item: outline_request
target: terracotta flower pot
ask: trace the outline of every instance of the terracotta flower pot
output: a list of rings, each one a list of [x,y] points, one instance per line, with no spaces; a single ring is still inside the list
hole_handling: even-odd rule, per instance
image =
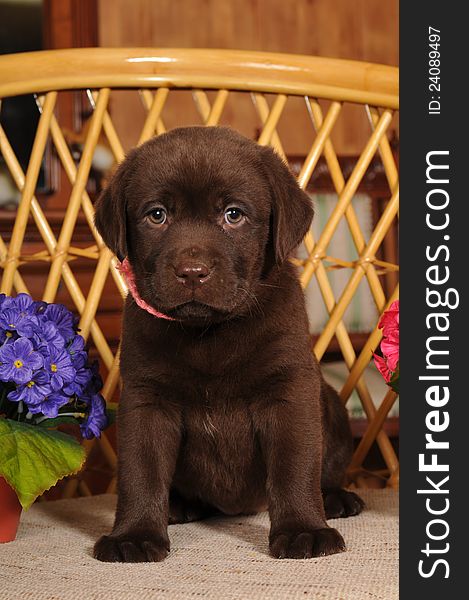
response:
[[[4,478],[0,477],[0,543],[13,541],[15,539],[22,509],[21,505],[14,490],[9,485]]]

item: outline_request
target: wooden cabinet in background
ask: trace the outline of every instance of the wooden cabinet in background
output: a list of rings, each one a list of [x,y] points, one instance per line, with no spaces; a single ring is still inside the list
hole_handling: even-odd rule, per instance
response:
[[[357,60],[393,65],[398,65],[399,0],[135,0],[98,0],[98,33],[100,47],[168,47],[221,48],[293,53]],[[313,132],[305,104],[301,98],[289,99],[279,125],[279,132],[287,155],[304,155],[309,149]],[[344,114],[334,128],[333,137],[337,152],[342,156],[354,156],[360,153],[369,135],[369,125],[363,110],[349,105],[344,108]],[[138,98],[130,94],[120,94],[112,102],[113,118],[126,148],[135,143],[135,129],[144,119]],[[253,135],[257,127],[256,114],[251,102],[247,100],[226,106],[227,115],[223,122],[249,136]],[[201,123],[189,94],[187,98],[169,102],[164,115],[169,124],[180,121],[183,113],[184,124]],[[398,122],[392,126],[397,130]]]

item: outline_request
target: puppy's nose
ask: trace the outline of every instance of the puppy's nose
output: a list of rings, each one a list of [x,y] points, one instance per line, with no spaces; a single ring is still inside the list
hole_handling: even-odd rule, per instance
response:
[[[175,269],[175,274],[177,278],[181,283],[195,287],[202,284],[207,279],[210,274],[210,269],[205,263],[198,261],[191,261],[185,260],[176,265]]]

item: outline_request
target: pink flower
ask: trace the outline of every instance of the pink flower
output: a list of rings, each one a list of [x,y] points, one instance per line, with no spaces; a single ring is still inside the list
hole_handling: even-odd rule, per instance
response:
[[[391,370],[388,367],[386,362],[384,358],[374,353],[373,356],[375,364],[377,368],[380,372],[387,384],[390,381],[392,374]]]
[[[392,303],[387,311],[385,311],[380,320],[378,327],[383,330],[383,336],[385,337],[389,336],[393,334],[399,336],[399,300],[397,300]]]
[[[397,367],[399,360],[399,341],[398,330],[397,332],[397,336],[393,335],[384,338],[381,344],[381,350],[387,362],[388,367],[391,371],[395,371]]]
[[[399,365],[399,299],[391,304],[389,308],[382,316],[379,322],[378,327],[383,330],[383,339],[381,343],[381,351],[383,356],[374,354],[374,361],[377,368],[380,372],[388,384],[398,371]]]

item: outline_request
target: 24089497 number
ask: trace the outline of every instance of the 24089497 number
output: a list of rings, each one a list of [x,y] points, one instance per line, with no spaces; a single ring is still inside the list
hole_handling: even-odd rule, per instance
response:
[[[428,30],[428,41],[429,45],[428,62],[428,74],[429,84],[428,89],[432,95],[428,105],[428,110],[429,114],[440,114],[441,107],[440,98],[440,93],[441,89],[440,82],[440,53],[439,49],[440,45],[440,30],[437,29],[430,26]]]

